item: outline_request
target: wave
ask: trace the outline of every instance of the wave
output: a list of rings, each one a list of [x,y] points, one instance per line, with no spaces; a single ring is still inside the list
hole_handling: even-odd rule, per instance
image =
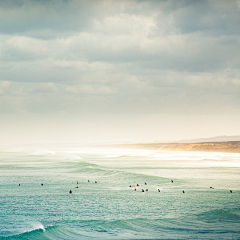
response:
[[[112,170],[93,163],[90,163],[86,161],[83,159],[79,159],[76,163],[76,168],[70,172],[85,174],[90,175],[95,175],[99,176],[108,175],[110,176],[116,174],[117,171],[116,170]]]
[[[159,184],[164,184],[172,188],[172,185],[169,177],[166,177],[153,174],[152,167],[143,166],[143,167],[136,165],[126,167],[122,167],[118,165],[116,166],[102,166],[95,163],[91,163],[87,161],[82,159],[77,162],[74,168],[70,173],[81,174],[82,178],[96,180],[100,179],[109,185],[105,185],[104,187],[111,188],[114,186],[114,189],[119,186],[119,182],[123,186],[136,185],[137,183],[143,186],[145,182],[151,182],[151,185],[157,189],[159,186]],[[181,179],[176,182],[181,182]],[[153,169],[157,170],[158,168]],[[101,165],[101,159],[100,162]]]
[[[235,208],[233,209],[217,209],[201,213],[198,216],[200,220],[208,223],[219,222],[227,222],[240,223],[240,210],[239,208]]]
[[[4,237],[0,235],[0,239],[14,240],[29,239],[40,240],[45,239],[49,239],[53,240],[57,239],[61,240],[76,239],[158,239],[206,239],[206,235],[208,239],[223,239],[234,238],[234,236],[239,236],[239,231],[237,227],[239,223],[240,212],[239,209],[224,210],[220,209],[218,210],[208,211],[198,215],[181,218],[182,217],[164,217],[158,216],[158,218],[136,218],[113,220],[88,220],[86,221],[82,220],[78,221],[77,225],[67,226],[60,226],[56,225],[44,227],[40,225],[36,229],[11,236]],[[219,224],[215,224],[217,220]]]
[[[41,228],[36,229],[12,236],[6,237],[0,237],[0,239],[14,240],[29,239],[40,240],[45,239],[49,239],[53,240],[58,239],[62,240],[75,239],[140,239],[150,239],[160,236],[167,238],[168,234],[172,238],[173,235],[168,233],[169,230],[174,231],[182,231],[184,228],[183,224],[179,221],[167,219],[167,222],[163,219],[136,218],[136,219],[115,220],[111,221],[105,220],[100,220],[80,221],[78,228],[71,228],[63,226],[51,226],[45,227],[45,230]]]
[[[48,226],[44,228],[41,227],[30,231],[27,231],[23,233],[5,237],[1,236],[0,239],[13,240],[18,239],[16,240],[27,239],[41,240],[44,239],[58,240],[77,239],[86,239],[84,235],[82,235],[78,232],[79,233],[74,232],[71,228],[67,228],[62,226]]]

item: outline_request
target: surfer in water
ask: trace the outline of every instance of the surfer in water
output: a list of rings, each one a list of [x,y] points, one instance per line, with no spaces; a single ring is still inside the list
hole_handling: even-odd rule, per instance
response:
[[[158,192],[160,192],[160,189],[158,189]]]
[[[70,189],[69,193],[72,194],[72,191]]]

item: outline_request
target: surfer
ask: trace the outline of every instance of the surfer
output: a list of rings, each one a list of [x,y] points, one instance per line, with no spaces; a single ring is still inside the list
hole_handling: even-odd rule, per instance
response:
[[[142,192],[144,192],[144,189],[142,189]]]
[[[184,189],[182,192],[185,193]]]
[[[214,188],[210,186],[211,189],[215,189]]]
[[[146,185],[147,185],[146,181],[145,184]]]
[[[20,187],[20,182],[19,185]]]
[[[70,189],[69,193],[72,194],[72,191]]]
[[[148,189],[147,189],[144,191],[148,191]]]
[[[128,186],[131,187],[131,186],[132,185]]]
[[[77,183],[78,185],[78,180]]]
[[[136,187],[135,190],[133,191],[136,191]]]
[[[173,183],[173,180],[170,181]]]
[[[78,186],[77,186],[74,188],[78,188]]]
[[[139,186],[139,184],[136,185]]]
[[[41,186],[43,186],[43,183],[41,183]]]
[[[232,193],[232,190],[230,190],[230,193]]]
[[[87,181],[90,182],[90,180]]]
[[[94,182],[97,183],[97,181]]]
[[[160,192],[160,189],[158,189],[158,192]]]

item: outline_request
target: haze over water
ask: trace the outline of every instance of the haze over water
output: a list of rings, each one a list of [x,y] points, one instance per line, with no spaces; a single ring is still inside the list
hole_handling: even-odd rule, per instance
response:
[[[50,149],[42,151],[26,152],[1,152],[0,159],[1,173],[0,177],[1,195],[0,214],[1,218],[0,233],[1,239],[238,239],[240,235],[240,212],[239,199],[240,195],[239,176],[240,154],[183,152],[166,152],[135,150],[94,149],[65,149],[58,150]],[[71,188],[73,194],[68,194]]]

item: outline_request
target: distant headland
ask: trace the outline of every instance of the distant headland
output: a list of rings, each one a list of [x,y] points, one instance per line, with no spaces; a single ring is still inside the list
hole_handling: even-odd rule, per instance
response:
[[[132,149],[136,149],[157,150],[178,151],[189,151],[210,152],[223,152],[236,153],[240,153],[240,141],[234,141],[230,142],[217,142],[197,143],[160,143],[140,144],[127,144],[111,145],[111,147]]]
[[[240,153],[240,136],[221,136],[217,137],[200,139],[188,140],[184,140],[173,143],[147,143],[127,144],[123,144],[111,145],[111,147],[118,148],[137,149],[156,150],[177,151],[189,151],[210,152],[221,152],[236,153]],[[233,139],[236,141],[231,141]],[[219,140],[224,140],[222,141],[217,141]],[[216,141],[211,141],[214,140]]]

